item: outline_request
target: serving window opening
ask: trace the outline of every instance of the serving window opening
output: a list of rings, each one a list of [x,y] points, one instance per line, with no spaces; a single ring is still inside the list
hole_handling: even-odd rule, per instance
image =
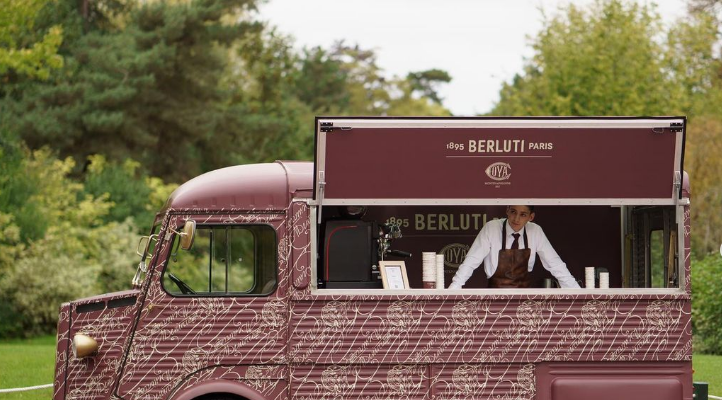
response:
[[[424,289],[422,253],[431,252],[444,255],[443,280],[447,289],[480,230],[489,221],[506,217],[506,206],[433,206],[400,205],[390,206],[370,205],[352,207],[358,212],[350,212],[346,206],[324,206],[317,232],[317,281],[319,289],[379,289],[383,288],[379,268],[379,261],[404,261],[411,289]],[[680,288],[678,248],[679,235],[675,216],[678,206],[612,206],[606,205],[570,206],[536,206],[534,223],[538,224],[577,282],[584,288],[586,267],[594,267],[596,289],[600,284],[600,273],[609,273],[609,289]],[[543,267],[541,257],[537,257],[530,275],[530,289],[556,288],[560,286],[553,275]],[[464,289],[486,289],[490,284],[482,264],[465,284]]]

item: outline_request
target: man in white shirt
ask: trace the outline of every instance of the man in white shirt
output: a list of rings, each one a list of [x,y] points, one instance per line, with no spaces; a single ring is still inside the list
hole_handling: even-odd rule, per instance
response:
[[[502,220],[493,220],[486,223],[477,236],[449,286],[449,289],[460,289],[483,262],[490,288],[525,288],[530,286],[529,273],[533,268],[538,253],[544,267],[557,279],[562,288],[576,288],[580,287],[550,243],[540,226],[532,222],[535,216],[533,206],[516,205],[506,207],[507,218]]]

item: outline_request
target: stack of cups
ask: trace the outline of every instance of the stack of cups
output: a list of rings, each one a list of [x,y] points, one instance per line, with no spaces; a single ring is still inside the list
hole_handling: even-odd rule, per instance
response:
[[[586,281],[585,287],[588,289],[594,289],[595,287],[595,268],[593,267],[585,267],[585,283]]]
[[[444,289],[445,285],[444,280],[444,254],[436,254],[436,289]]]
[[[608,289],[609,287],[609,273],[607,272],[601,272],[599,278],[599,287],[602,289]]]
[[[432,252],[422,252],[422,274],[423,288],[428,289],[434,289],[436,286],[436,253]]]

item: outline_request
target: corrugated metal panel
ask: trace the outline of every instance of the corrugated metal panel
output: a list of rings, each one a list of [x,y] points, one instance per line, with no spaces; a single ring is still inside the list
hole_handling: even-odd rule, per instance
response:
[[[296,367],[292,369],[291,384],[291,397],[302,399],[367,399],[371,398],[384,399],[427,399],[429,391],[429,370],[427,365],[309,365]]]
[[[518,400],[533,399],[536,392],[535,367],[531,364],[450,364],[446,365],[437,365],[432,367],[432,391],[434,400],[459,399],[513,399]]]
[[[689,302],[663,300],[625,301],[620,299],[612,301],[482,300],[448,301],[440,300],[422,301],[305,301],[293,303],[291,329],[292,360],[301,363],[485,363],[489,362],[522,363],[549,361],[630,361],[689,360],[691,340]]]
[[[163,304],[156,305],[149,311],[144,310],[140,326],[135,335],[126,370],[121,380],[119,394],[143,399],[162,398],[187,376],[204,368],[223,365],[284,363],[287,334],[287,305],[283,301],[264,298],[176,298]]]

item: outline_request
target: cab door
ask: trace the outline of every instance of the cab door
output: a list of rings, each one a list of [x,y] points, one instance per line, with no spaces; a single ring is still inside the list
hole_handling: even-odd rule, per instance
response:
[[[122,372],[117,394],[127,399],[154,398],[167,398],[199,383],[210,381],[232,381],[246,388],[274,398],[283,398],[287,385],[286,349],[288,316],[286,274],[286,258],[278,253],[285,241],[284,213],[247,213],[232,217],[216,215],[179,215],[171,220],[170,233],[165,240],[159,264],[152,274],[148,291]],[[179,248],[180,233],[186,221],[191,219],[197,222],[192,247],[186,251]]]

